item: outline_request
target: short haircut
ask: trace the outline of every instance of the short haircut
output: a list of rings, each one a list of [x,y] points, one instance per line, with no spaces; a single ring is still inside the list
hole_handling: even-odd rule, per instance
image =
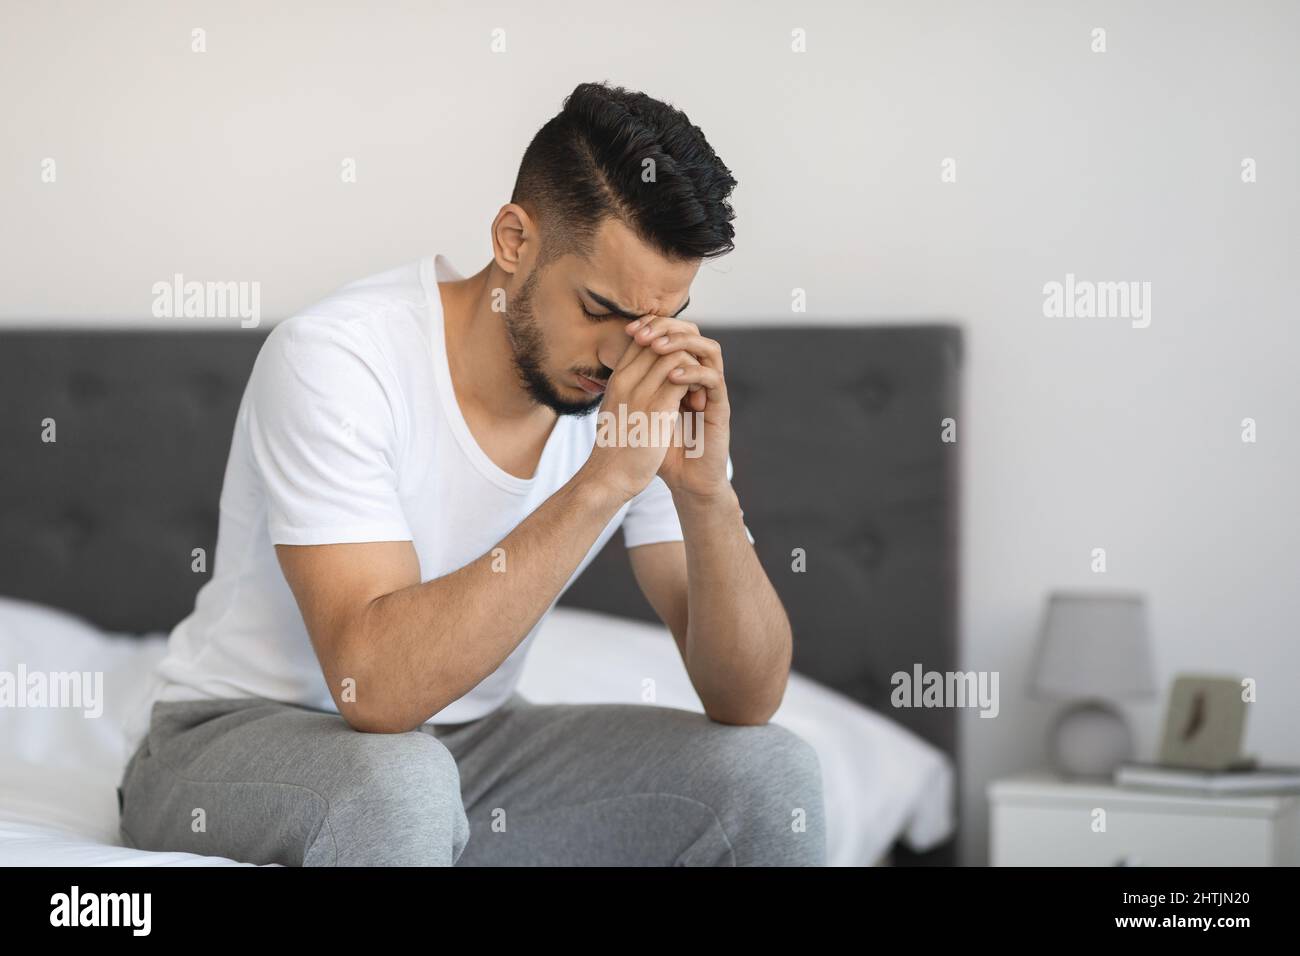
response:
[[[702,134],[683,112],[645,94],[602,83],[582,83],[565,99],[561,112],[546,123],[532,139],[522,159],[511,201],[522,206],[539,224],[542,235],[541,265],[570,252],[587,259],[592,253],[596,229],[603,220],[613,216],[669,259],[711,259],[733,251],[733,210],[727,199],[737,182]]]

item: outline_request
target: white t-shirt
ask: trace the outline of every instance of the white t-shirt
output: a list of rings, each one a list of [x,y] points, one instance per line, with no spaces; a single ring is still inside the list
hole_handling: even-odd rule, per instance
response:
[[[595,444],[596,416],[559,416],[531,480],[513,476],[494,464],[475,441],[456,400],[449,371],[438,282],[461,278],[442,255],[352,283],[272,329],[258,355],[238,411],[222,490],[213,576],[199,591],[193,612],[174,628],[142,709],[127,726],[128,746],[133,750],[146,729],[152,701],[260,697],[337,712],[293,595],[279,567],[274,546],[401,540],[412,540],[425,582],[445,575],[485,555],[580,469]],[[609,521],[569,584],[622,525],[627,548],[684,537],[669,490],[658,477]],[[454,723],[485,716],[507,700],[517,684],[536,627],[494,672],[427,722]]]

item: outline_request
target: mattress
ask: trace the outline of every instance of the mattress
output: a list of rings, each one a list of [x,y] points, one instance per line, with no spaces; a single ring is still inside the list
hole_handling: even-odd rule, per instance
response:
[[[116,787],[127,758],[123,723],[146,691],[148,675],[165,650],[165,636],[106,634],[65,612],[0,597],[0,674],[74,672],[102,675],[102,692],[95,708],[0,706],[0,865],[231,866],[239,862],[184,853],[158,853],[121,847],[118,841]],[[798,734],[814,748],[822,766],[830,866],[880,865],[897,840],[920,852],[947,840],[955,828],[955,771],[947,755],[891,720],[797,673],[772,721]],[[642,703],[647,679],[653,680],[653,704],[703,712],[670,634],[662,627],[582,610],[558,608],[551,613],[533,643],[518,691],[535,703]]]

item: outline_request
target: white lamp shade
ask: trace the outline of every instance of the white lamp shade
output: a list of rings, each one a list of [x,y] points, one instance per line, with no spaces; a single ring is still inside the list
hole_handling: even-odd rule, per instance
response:
[[[1036,696],[1059,698],[1111,698],[1152,696],[1156,690],[1148,634],[1145,602],[1140,594],[1074,592],[1049,595],[1030,689]]]

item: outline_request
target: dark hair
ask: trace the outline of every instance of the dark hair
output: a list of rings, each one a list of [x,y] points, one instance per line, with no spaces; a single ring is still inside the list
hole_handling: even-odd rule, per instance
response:
[[[606,217],[616,217],[664,255],[674,259],[715,258],[733,250],[733,210],[726,198],[737,183],[705,138],[684,113],[645,94],[602,83],[582,83],[565,100],[561,112],[546,123],[533,138],[523,156],[511,201],[523,206],[542,226],[543,246],[539,260],[544,263],[570,251],[587,258],[591,254],[595,230]],[[643,181],[646,159],[653,160],[654,181]]]

